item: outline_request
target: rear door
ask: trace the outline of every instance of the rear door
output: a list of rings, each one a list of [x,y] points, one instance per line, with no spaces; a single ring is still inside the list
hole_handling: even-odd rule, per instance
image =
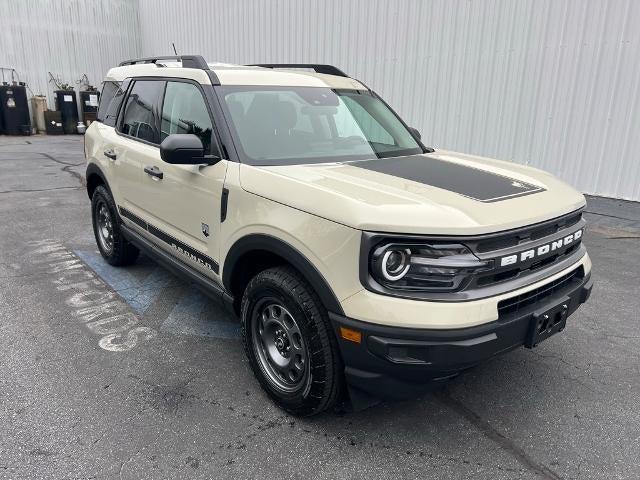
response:
[[[115,130],[117,118],[129,84],[129,80],[122,82],[108,81],[104,82],[100,97],[100,103],[97,115],[97,121],[92,123],[85,136],[85,145],[93,144],[96,148],[91,150],[93,157],[99,164],[106,177],[115,200],[119,202],[123,197],[119,187],[119,181],[118,174],[120,170],[116,152],[120,150],[119,146],[121,139]]]
[[[112,153],[115,157],[114,163],[116,167],[117,183],[120,194],[118,207],[140,216],[144,216],[140,187],[143,165],[159,160],[159,145],[160,141],[159,124],[159,109],[165,85],[165,81],[159,80],[136,79],[132,81],[117,123],[116,132],[117,138]]]

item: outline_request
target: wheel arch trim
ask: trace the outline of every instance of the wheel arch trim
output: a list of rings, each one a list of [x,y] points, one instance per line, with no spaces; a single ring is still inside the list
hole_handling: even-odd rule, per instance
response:
[[[87,193],[90,199],[91,198],[91,194],[89,178],[94,175],[98,175],[107,189],[111,192],[111,190],[106,177],[101,168],[97,164],[93,163],[89,163],[86,169],[85,177],[86,181]]]
[[[222,281],[226,291],[231,292],[233,275],[236,266],[243,256],[253,251],[262,250],[276,255],[284,259],[303,275],[317,294],[325,307],[328,311],[337,314],[343,314],[343,310],[338,299],[325,278],[318,270],[309,259],[293,246],[283,240],[273,236],[264,234],[249,234],[237,240],[230,248],[225,258],[222,273]]]

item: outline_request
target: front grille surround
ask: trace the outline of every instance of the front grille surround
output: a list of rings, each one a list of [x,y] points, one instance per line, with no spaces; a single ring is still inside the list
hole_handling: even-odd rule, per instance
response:
[[[511,231],[494,234],[484,239],[479,239],[476,244],[476,252],[481,253],[491,252],[521,245],[525,241],[534,241],[550,237],[562,230],[566,229],[575,225],[582,221],[582,210],[575,212],[527,227]]]
[[[363,232],[361,248],[360,276],[363,286],[373,292],[396,297],[433,301],[468,301],[497,295],[522,288],[549,277],[569,267],[579,261],[586,252],[582,242],[582,237],[540,255],[537,249],[565,238],[578,232],[584,233],[585,224],[581,209],[559,217],[525,227],[489,234],[473,236],[428,236],[404,235]],[[481,272],[475,272],[460,283],[457,290],[444,292],[407,290],[390,288],[381,285],[374,279],[369,270],[370,253],[383,242],[404,242],[455,243],[463,244],[479,259],[488,261],[491,267]],[[518,255],[518,262],[501,266],[501,258]],[[537,255],[522,260],[521,253],[534,249]],[[501,248],[488,251],[488,245]]]

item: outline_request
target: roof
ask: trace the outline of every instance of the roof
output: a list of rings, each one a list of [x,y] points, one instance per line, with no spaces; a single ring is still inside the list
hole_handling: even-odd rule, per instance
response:
[[[253,85],[325,87],[332,88],[366,90],[365,86],[357,80],[347,77],[297,69],[278,69],[221,63],[207,63],[209,69],[215,73],[219,80],[221,85]],[[202,84],[212,84],[206,70],[195,68],[183,68],[179,61],[158,61],[158,63],[143,63],[114,67],[108,71],[105,80],[120,81],[130,77],[143,76],[160,76],[192,79]]]

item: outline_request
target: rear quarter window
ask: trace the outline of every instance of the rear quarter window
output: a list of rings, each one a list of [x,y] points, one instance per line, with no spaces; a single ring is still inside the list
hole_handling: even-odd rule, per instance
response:
[[[120,105],[124,97],[124,92],[121,87],[121,82],[108,81],[103,83],[97,115],[97,120],[109,126],[115,127],[116,120]]]

